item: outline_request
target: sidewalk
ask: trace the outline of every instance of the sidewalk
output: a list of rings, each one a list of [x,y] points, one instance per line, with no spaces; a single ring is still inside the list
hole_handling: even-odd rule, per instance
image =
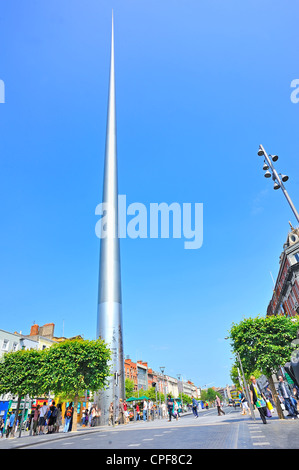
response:
[[[164,418],[145,422],[141,421],[130,422],[129,424],[125,425],[108,426],[108,425],[93,427],[83,427],[79,422],[77,426],[77,431],[64,433],[62,425],[59,433],[30,436],[28,431],[23,431],[21,436],[19,439],[19,431],[15,433],[15,437],[5,438],[7,437],[0,438],[0,449],[10,449],[23,448],[44,442],[51,442],[57,440],[72,438],[73,436],[86,435],[92,433],[105,432],[113,432],[114,430],[134,428],[144,429],[155,426],[167,425],[168,418]],[[187,412],[182,415],[180,419],[193,414],[191,412]]]

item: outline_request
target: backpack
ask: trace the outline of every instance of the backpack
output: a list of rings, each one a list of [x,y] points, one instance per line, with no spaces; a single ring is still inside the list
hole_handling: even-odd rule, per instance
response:
[[[58,411],[57,407],[56,406],[52,413],[52,417],[55,417],[53,418],[57,417]]]
[[[68,408],[66,412],[66,417],[70,418],[72,415],[72,409],[70,408]]]

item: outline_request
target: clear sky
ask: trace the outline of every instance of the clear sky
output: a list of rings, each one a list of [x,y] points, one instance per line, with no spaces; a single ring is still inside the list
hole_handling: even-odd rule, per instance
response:
[[[5,103],[0,105],[1,134],[0,145],[0,241],[1,329],[29,334],[31,324],[55,323],[55,334],[69,336],[80,334],[94,340],[96,333],[97,297],[100,240],[95,236],[95,207],[101,202],[103,175],[112,7],[114,11],[119,180],[119,193],[126,194],[128,202],[204,203],[204,243],[199,250],[185,250],[181,239],[121,239],[124,339],[125,355],[148,362],[155,369],[165,365],[165,373],[174,376],[179,373],[201,386],[208,384],[220,386],[230,383],[231,351],[225,338],[232,324],[246,317],[265,314],[273,289],[270,271],[276,277],[279,266],[279,257],[289,229],[288,221],[297,224],[282,192],[273,190],[273,181],[263,178],[262,159],[256,155],[260,143],[270,153],[279,155],[276,169],[291,176],[286,186],[298,209],[299,105],[291,102],[291,82],[299,77],[298,54],[298,2],[269,0],[150,0],[16,0],[2,4],[0,14],[0,78],[5,82]]]

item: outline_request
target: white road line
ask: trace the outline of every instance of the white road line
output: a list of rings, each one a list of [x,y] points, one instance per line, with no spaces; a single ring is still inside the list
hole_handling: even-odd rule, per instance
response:
[[[62,445],[71,445],[75,443],[72,442],[68,442],[66,443],[62,443]]]
[[[259,446],[266,445],[270,445],[270,443],[268,442],[258,442],[260,443],[256,442],[258,443],[253,443],[253,445],[257,446],[261,445]]]
[[[136,447],[141,445],[139,444],[130,444],[127,446],[132,447]]]
[[[152,438],[145,438],[147,439],[143,439],[143,441],[151,441],[154,439]]]

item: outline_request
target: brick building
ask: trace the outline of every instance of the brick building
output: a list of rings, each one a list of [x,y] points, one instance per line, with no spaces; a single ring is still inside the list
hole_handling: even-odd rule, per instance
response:
[[[291,230],[288,234],[286,242],[283,246],[283,250],[280,256],[280,266],[272,297],[267,309],[267,316],[280,314],[291,317],[299,314],[299,228],[293,228],[290,223]]]

